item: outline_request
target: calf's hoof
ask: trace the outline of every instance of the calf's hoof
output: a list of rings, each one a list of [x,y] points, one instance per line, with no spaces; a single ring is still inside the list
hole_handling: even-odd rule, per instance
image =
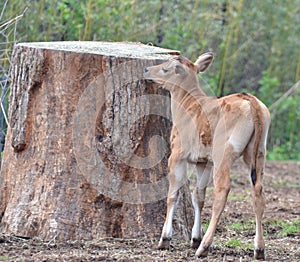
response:
[[[170,244],[171,238],[163,238],[159,241],[158,248],[160,250],[165,250],[170,249]]]
[[[198,249],[199,245],[200,247],[201,239],[199,239],[193,238],[191,242],[191,247],[194,249]]]
[[[199,248],[196,252],[196,256],[199,258],[203,258],[208,256],[209,247],[203,247]]]
[[[256,249],[254,252],[254,258],[257,260],[265,260],[265,253],[264,249]]]

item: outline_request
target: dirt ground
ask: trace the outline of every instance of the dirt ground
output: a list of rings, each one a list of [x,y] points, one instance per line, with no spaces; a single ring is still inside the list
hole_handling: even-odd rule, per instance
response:
[[[73,241],[58,243],[54,241],[44,242],[38,239],[26,239],[0,234],[0,261],[196,261],[193,250],[189,247],[189,243],[181,239],[173,239],[171,250],[163,251],[156,250],[158,239],[117,239],[107,238],[90,241]],[[267,204],[264,220],[264,225],[267,261],[300,261],[300,186],[300,164],[289,162],[267,162],[264,181]],[[252,211],[249,184],[249,179],[244,166],[239,163],[234,166],[232,173],[232,187],[226,207],[216,233],[213,246],[208,257],[200,261],[253,261],[253,241],[255,230],[254,216]],[[207,200],[204,210],[204,224],[208,224],[212,203],[211,198],[212,188],[209,188],[207,196]]]

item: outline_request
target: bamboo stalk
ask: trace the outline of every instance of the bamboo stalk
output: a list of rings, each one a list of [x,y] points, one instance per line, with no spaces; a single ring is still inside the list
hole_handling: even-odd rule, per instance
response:
[[[300,48],[298,48],[298,57],[296,67],[295,78],[295,82],[299,81],[300,77]]]
[[[237,15],[235,20],[231,22],[234,24],[232,25],[233,35],[233,42],[231,46],[232,53],[233,52],[235,52],[239,38],[239,31],[240,27],[239,24],[242,14],[241,14],[243,6],[244,0],[240,0],[238,5],[237,8]],[[230,56],[234,59],[230,59],[229,57],[226,58],[231,60],[230,61],[227,75],[230,77],[233,75],[233,70],[235,69],[235,65],[234,61],[236,58],[236,56]]]
[[[275,114],[275,111],[273,114],[272,110],[273,112],[285,98],[289,96],[294,92],[300,87],[300,80],[297,82],[290,88],[275,102],[269,107],[269,110],[272,112],[273,118]]]
[[[220,76],[218,87],[217,95],[220,96],[222,96],[224,92],[225,77],[226,69],[226,64],[228,56],[230,45],[231,44],[233,27],[234,25],[232,21],[230,21],[229,30],[226,37],[225,45],[224,49],[222,62]],[[227,0],[226,3],[227,8],[227,12],[226,12],[229,16],[230,12],[230,2]]]
[[[242,14],[242,11],[244,0],[240,0],[237,8],[238,13],[237,18],[235,22],[235,26],[234,39],[234,47],[236,46],[239,38],[239,33],[240,29],[239,24]]]
[[[88,11],[84,12],[85,21],[85,25],[83,37],[82,41],[89,40],[91,33],[91,24],[92,22],[91,15],[93,11],[93,0],[88,0],[87,5],[87,10]]]
[[[27,7],[23,12],[23,13],[13,18],[1,25],[0,24],[0,29],[5,28],[6,28],[10,25],[21,19],[24,15],[27,9]]]

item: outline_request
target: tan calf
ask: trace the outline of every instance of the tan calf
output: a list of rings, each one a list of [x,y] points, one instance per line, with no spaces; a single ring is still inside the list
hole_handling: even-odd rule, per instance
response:
[[[259,259],[265,259],[264,251],[265,247],[263,238],[262,221],[265,204],[262,182],[266,151],[266,142],[270,119],[269,111],[263,103],[250,94],[235,94],[221,98],[207,97],[199,85],[197,74],[206,70],[214,58],[212,53],[205,53],[199,57],[195,63],[181,56],[156,66],[145,68],[144,73],[144,78],[155,83],[159,86],[170,91],[172,100],[171,104],[173,123],[171,135],[171,153],[168,164],[169,174],[169,189],[167,201],[167,213],[159,245],[163,249],[169,247],[172,234],[172,222],[176,203],[178,196],[178,191],[186,179],[186,173],[187,163],[195,164],[197,172],[197,184],[192,195],[192,200],[194,208],[195,219],[192,231],[191,245],[197,249],[196,255],[200,257],[207,256],[209,248],[212,243],[216,227],[227,200],[227,196],[230,190],[230,169],[235,160],[242,156],[249,169],[250,174],[254,209],[256,217],[256,233],[254,243],[254,258]],[[211,173],[213,174],[214,189],[212,214],[209,226],[205,235],[201,225],[201,212],[204,205],[206,187]]]

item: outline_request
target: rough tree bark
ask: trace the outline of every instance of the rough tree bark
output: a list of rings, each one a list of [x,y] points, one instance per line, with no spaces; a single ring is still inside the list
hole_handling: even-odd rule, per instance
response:
[[[7,135],[0,179],[0,224],[2,233],[28,237],[38,237],[45,240],[56,238],[60,240],[75,239],[88,239],[100,237],[159,237],[166,210],[167,178],[167,159],[169,154],[170,112],[170,98],[166,92],[156,89],[142,80],[142,71],[145,66],[156,64],[175,55],[177,51],[130,43],[80,42],[55,42],[53,43],[30,43],[18,44],[14,50],[13,57],[12,84],[9,113],[10,124]],[[190,196],[185,185],[177,214],[176,225],[176,232],[187,237],[191,224]]]

